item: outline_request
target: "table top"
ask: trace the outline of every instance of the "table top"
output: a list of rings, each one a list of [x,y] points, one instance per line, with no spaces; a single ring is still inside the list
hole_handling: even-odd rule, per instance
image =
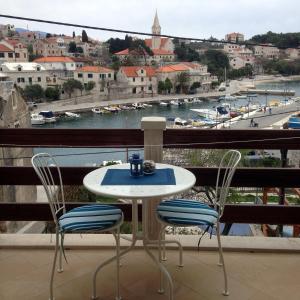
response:
[[[183,168],[166,164],[156,163],[156,169],[169,168],[173,168],[176,181],[176,185],[100,185],[105,175],[107,170],[112,169],[128,169],[129,173],[129,164],[114,165],[100,168],[89,173],[84,177],[83,183],[86,188],[93,193],[98,195],[102,195],[120,198],[134,199],[157,198],[169,196],[182,192],[191,188],[195,184],[196,180],[194,174],[187,170]]]

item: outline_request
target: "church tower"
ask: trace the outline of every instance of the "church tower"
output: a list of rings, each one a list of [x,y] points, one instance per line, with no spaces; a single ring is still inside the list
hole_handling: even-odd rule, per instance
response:
[[[161,34],[161,27],[159,23],[157,12],[157,9],[156,11],[154,21],[152,27],[152,33],[155,34]],[[156,36],[152,36],[152,49],[158,49],[160,48],[161,38]]]

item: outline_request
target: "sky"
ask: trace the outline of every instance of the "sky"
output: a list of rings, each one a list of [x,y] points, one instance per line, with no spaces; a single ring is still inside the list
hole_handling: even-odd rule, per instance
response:
[[[300,0],[84,0],[8,0],[0,0],[0,14],[35,18],[93,26],[145,32],[150,33],[156,8],[158,12],[160,24],[162,28],[162,34],[199,38],[208,38],[212,36],[219,39],[223,39],[226,33],[235,32],[242,32],[247,40],[257,34],[262,34],[269,31],[278,32],[300,32],[300,21],[299,17],[300,5]],[[17,27],[28,28],[32,30],[39,30],[52,33],[71,35],[74,30],[77,34],[81,34],[81,29],[77,28],[17,20],[0,17],[0,24],[13,24]],[[104,41],[111,37],[124,37],[124,35],[104,31],[86,30],[89,36]]]

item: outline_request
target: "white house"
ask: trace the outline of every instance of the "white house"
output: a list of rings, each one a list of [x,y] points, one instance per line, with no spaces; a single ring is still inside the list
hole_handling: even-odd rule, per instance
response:
[[[76,64],[72,58],[63,56],[52,56],[54,57],[48,56],[50,57],[44,57],[36,59],[33,61],[41,65],[54,76],[54,75],[59,78],[73,78],[73,73],[76,69]]]
[[[3,62],[27,62],[28,60],[28,51],[25,45],[21,42],[19,40],[7,38],[0,41],[0,63]]]
[[[19,86],[23,88],[27,85],[38,84],[45,88],[47,87],[47,78],[49,75],[45,68],[41,65],[37,63],[32,62],[14,63],[7,62],[0,65],[0,72],[2,72],[12,81]]]

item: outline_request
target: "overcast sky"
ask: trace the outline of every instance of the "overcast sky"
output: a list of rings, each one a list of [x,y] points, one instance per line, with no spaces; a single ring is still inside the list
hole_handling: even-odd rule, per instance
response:
[[[206,38],[212,36],[220,39],[224,38],[225,34],[234,31],[244,33],[246,38],[269,31],[278,32],[300,32],[300,20],[299,16],[300,6],[300,0],[84,0],[44,0],[40,1],[34,0],[1,0],[0,14],[4,14],[52,20],[101,27],[105,27],[136,31],[150,32],[156,8],[158,12],[159,19],[163,34],[191,37]],[[74,29],[77,35],[81,33],[81,29],[77,28],[58,26],[33,22],[13,20],[0,17],[0,24],[13,24],[17,27],[29,28],[31,30],[39,30],[54,33],[62,33],[71,35]],[[122,37],[124,35],[101,31],[87,30],[89,36],[103,40],[117,36]]]

